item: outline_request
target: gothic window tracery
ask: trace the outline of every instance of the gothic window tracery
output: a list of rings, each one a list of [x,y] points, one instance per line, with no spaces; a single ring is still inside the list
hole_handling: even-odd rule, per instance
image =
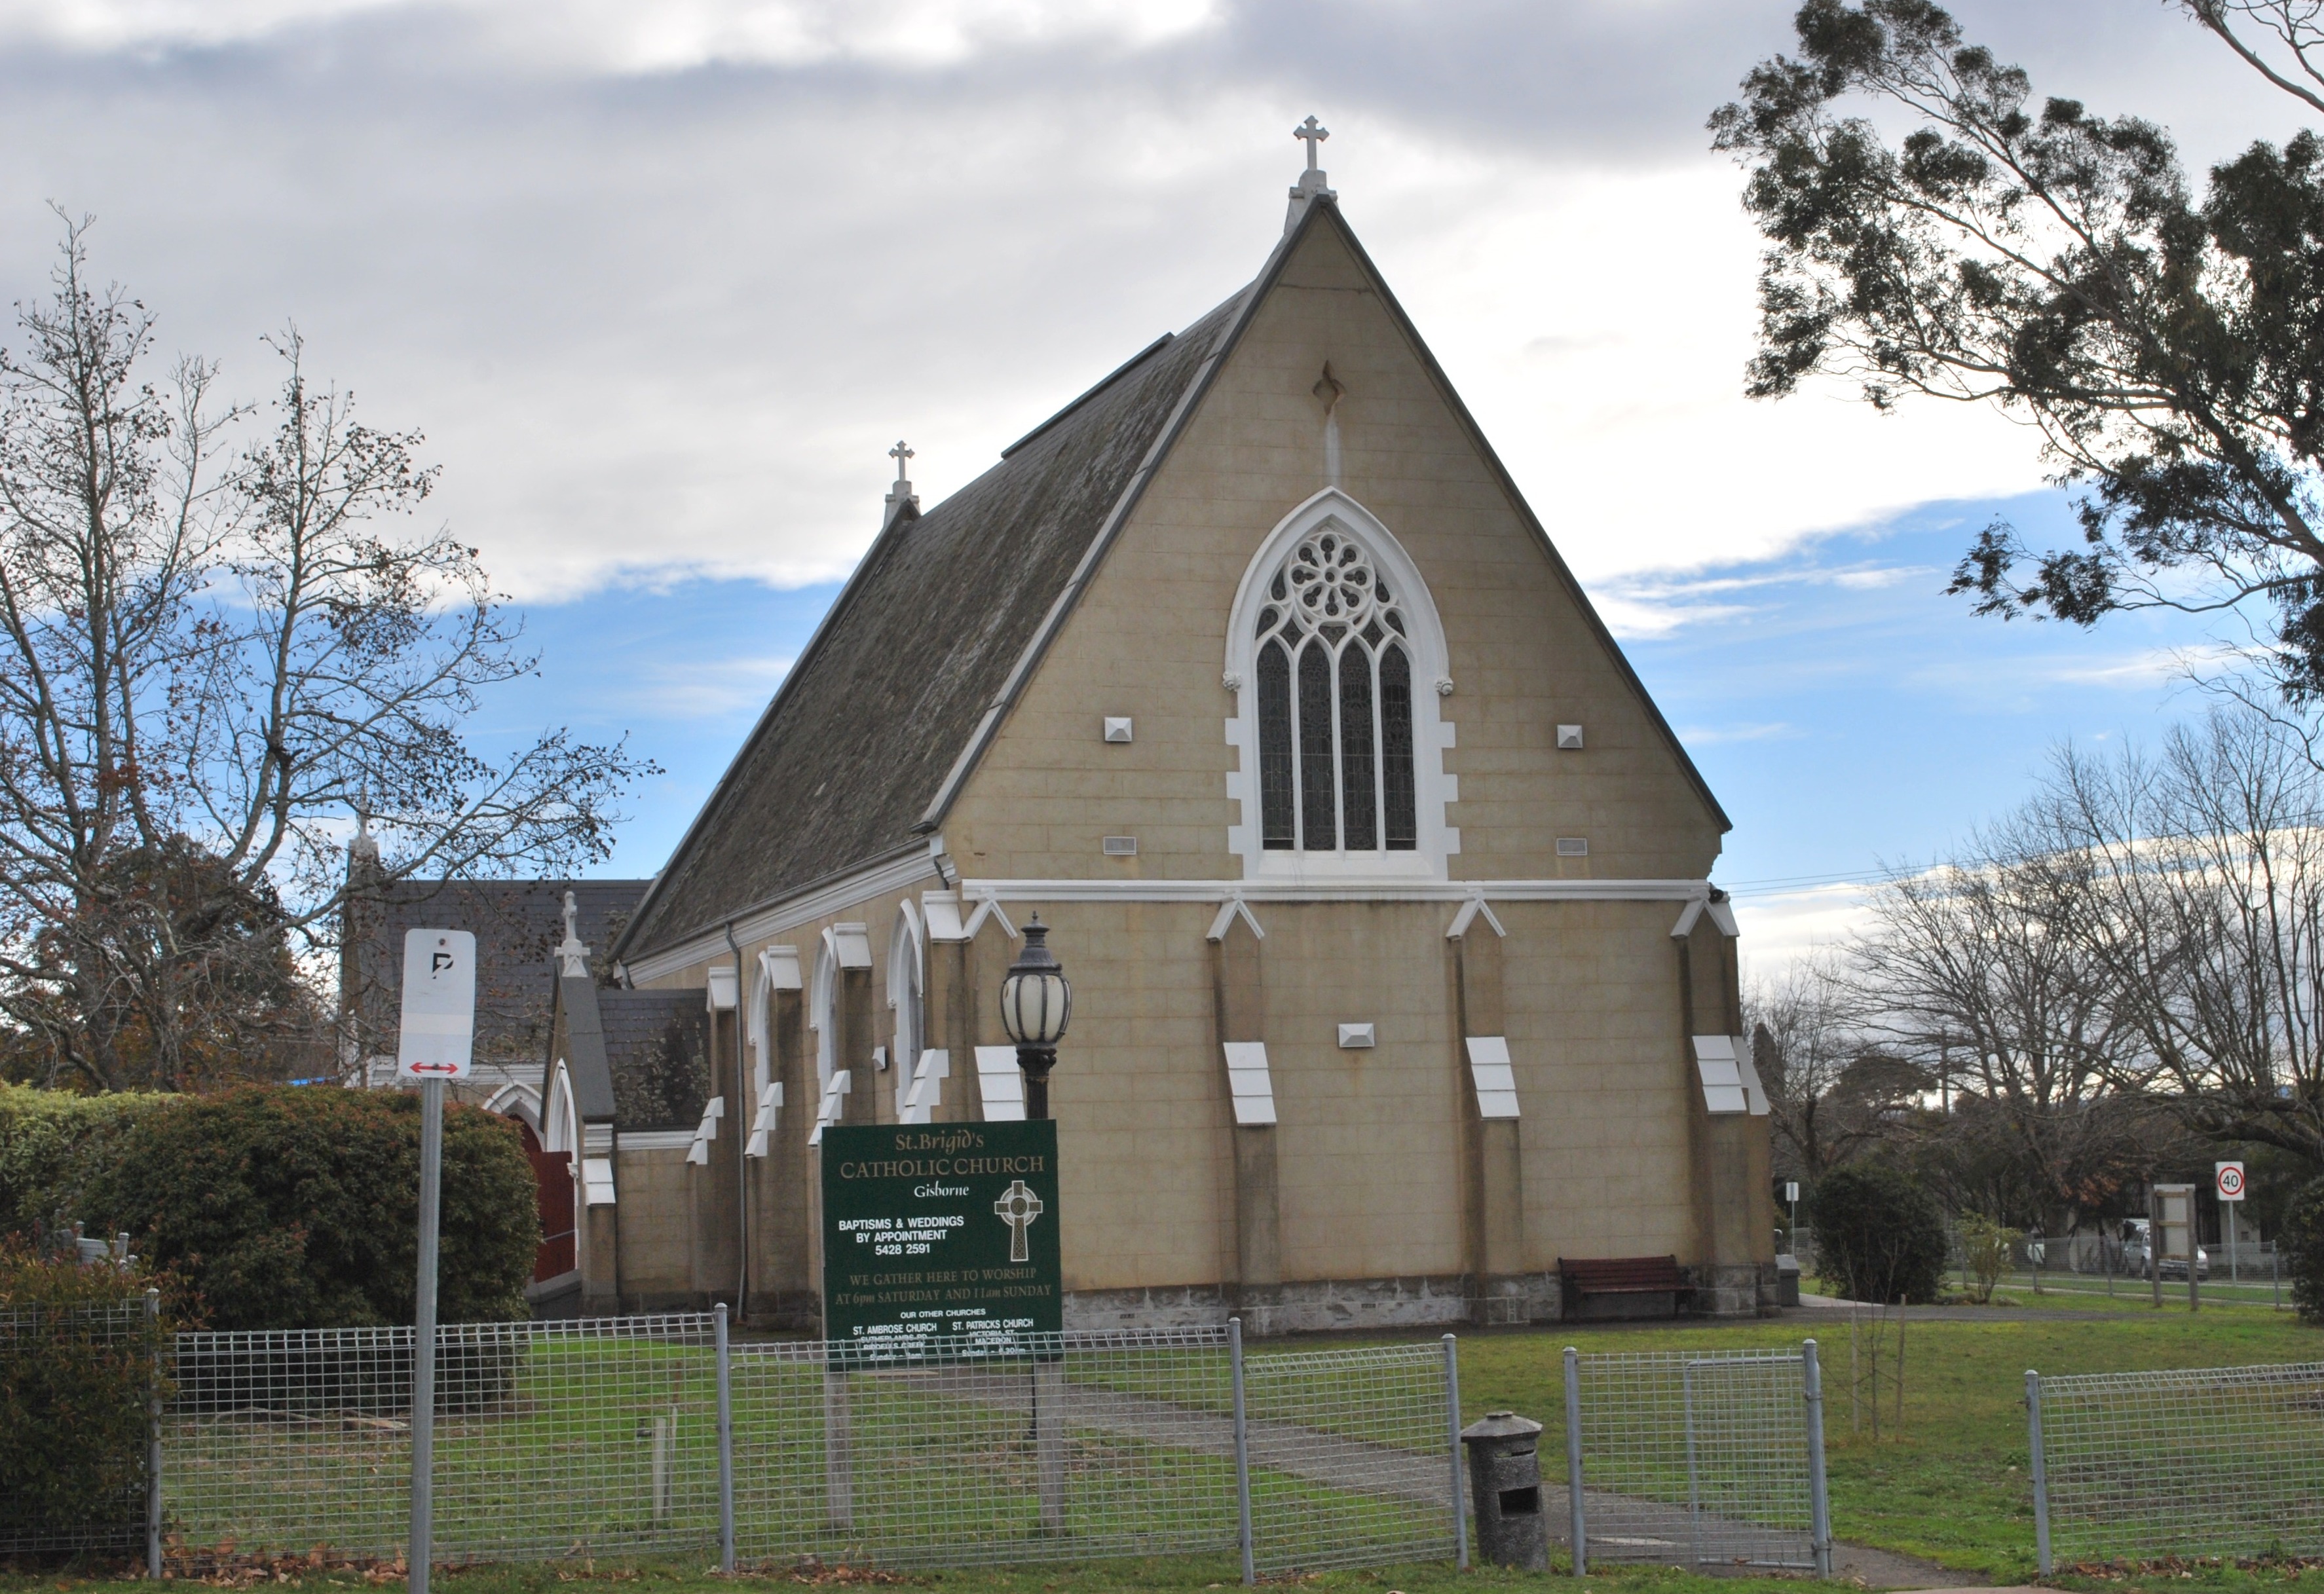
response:
[[[1296,540],[1272,577],[1255,627],[1262,844],[1266,850],[1317,852],[1411,852],[1418,845],[1411,649],[1406,615],[1367,548],[1336,524],[1327,524]]]

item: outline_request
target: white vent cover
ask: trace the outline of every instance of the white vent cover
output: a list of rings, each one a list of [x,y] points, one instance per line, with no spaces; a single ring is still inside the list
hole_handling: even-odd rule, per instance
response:
[[[1725,1036],[1695,1036],[1692,1039],[1707,1110],[1714,1115],[1748,1114],[1764,1117],[1768,1112],[1767,1100],[1750,1057],[1748,1045],[1739,1037]]]
[[[1026,1116],[1022,1074],[1014,1047],[984,1046],[974,1048],[980,1092],[983,1105],[984,1121],[1022,1121]]]
[[[1338,1025],[1338,1046],[1343,1049],[1366,1049],[1376,1047],[1375,1024],[1369,1022],[1358,1023],[1342,1023]]]
[[[1241,1126],[1276,1125],[1277,1120],[1265,1044],[1260,1042],[1230,1042],[1223,1045],[1235,1121]]]
[[[1555,841],[1555,853],[1561,857],[1575,857],[1587,856],[1589,850],[1587,839],[1582,837],[1558,837]]]
[[[1465,1038],[1471,1074],[1480,1116],[1487,1119],[1517,1119],[1520,1115],[1514,1075],[1505,1037],[1472,1037]]]
[[[1132,740],[1132,719],[1129,716],[1109,716],[1103,717],[1103,740],[1110,743],[1130,743]]]
[[[1138,838],[1130,835],[1110,835],[1102,838],[1102,852],[1105,856],[1126,857],[1138,855],[1139,846]]]
[[[1559,724],[1556,728],[1556,746],[1561,751],[1578,751],[1583,748],[1583,728],[1578,724]]]

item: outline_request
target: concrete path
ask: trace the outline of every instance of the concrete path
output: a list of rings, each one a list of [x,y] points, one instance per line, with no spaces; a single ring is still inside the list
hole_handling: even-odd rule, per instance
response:
[[[1453,1484],[1448,1457],[1377,1444],[1302,1425],[1253,1421],[1246,1428],[1252,1465],[1345,1493],[1391,1497],[1451,1511]],[[1235,1441],[1231,1416],[1095,1386],[1068,1383],[1062,1414],[1065,1424],[1220,1457],[1231,1458]],[[1632,1541],[1622,1558],[1683,1564],[1697,1525],[1685,1508],[1594,1490],[1584,1491],[1585,1516],[1594,1554],[1623,1554],[1611,1544],[1600,1545],[1600,1531]],[[1975,1579],[1925,1561],[1866,1546],[1840,1543],[1834,1549],[1834,1577],[1880,1589],[1947,1589],[1969,1586]],[[899,1368],[879,1376],[908,1381],[917,1390],[1031,1416],[1031,1380],[1020,1376],[999,1377],[972,1363],[937,1368]],[[1711,1541],[1756,1546],[1761,1553],[1806,1559],[1806,1534],[1784,1535],[1707,1516],[1702,1528]],[[1542,1506],[1553,1542],[1569,1544],[1571,1517],[1566,1487],[1544,1479]],[[1711,1574],[1763,1575],[1766,1568],[1706,1562],[1698,1570]]]

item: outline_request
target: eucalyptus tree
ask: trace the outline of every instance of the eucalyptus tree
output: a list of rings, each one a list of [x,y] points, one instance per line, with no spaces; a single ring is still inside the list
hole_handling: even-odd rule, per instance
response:
[[[1993,405],[2035,428],[2059,481],[2079,490],[2080,545],[2037,550],[2004,521],[1987,527],[1961,558],[1950,586],[1987,613],[2047,615],[2088,626],[2121,609],[2156,606],[2245,617],[2279,689],[2302,705],[2324,693],[2324,143],[2305,130],[2281,145],[2256,142],[2192,185],[2164,128],[2136,115],[2105,115],[2070,97],[2037,97],[2028,73],[1965,39],[1953,17],[1929,0],[1807,0],[1795,15],[1797,54],[1768,58],[1709,123],[1715,144],[1748,166],[1745,203],[1768,243],[1759,284],[1760,346],[1747,375],[1752,395],[1780,398],[1814,376],[1840,379],[1883,410],[1911,396]],[[2324,38],[2313,0],[2183,0],[2181,9],[2304,112],[2324,109]],[[1909,129],[1892,143],[1880,123]]]
[[[124,290],[91,279],[83,224],[68,225],[48,296],[17,307],[18,346],[0,354],[0,1011],[20,1029],[14,1050],[97,1088],[185,1083],[196,1051],[234,1050],[232,1031],[296,1009],[302,955],[327,940],[347,887],[345,848],[359,810],[377,827],[375,880],[567,868],[605,854],[622,792],[647,767],[626,751],[549,730],[505,757],[477,748],[467,727],[491,689],[532,669],[516,620],[492,589],[473,549],[446,531],[410,529],[437,479],[417,458],[421,437],[359,422],[350,395],[310,378],[296,331],[270,339],[278,377],[271,406],[226,403],[215,364],[157,357],[154,315]]]

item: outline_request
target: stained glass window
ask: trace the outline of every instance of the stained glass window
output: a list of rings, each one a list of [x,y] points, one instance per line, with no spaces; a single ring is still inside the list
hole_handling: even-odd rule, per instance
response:
[[[1256,670],[1259,696],[1259,742],[1263,847],[1286,851],[1296,846],[1291,728],[1290,664],[1282,641],[1270,640],[1261,645]]]
[[[1416,851],[1417,836],[1412,691],[1409,662],[1404,648],[1392,645],[1382,650],[1379,659],[1382,733],[1382,771],[1386,814],[1386,849],[1392,851]]]
[[[1328,648],[1313,639],[1301,650],[1298,661],[1298,724],[1301,828],[1301,846],[1307,851],[1335,851],[1338,846],[1333,771],[1333,674]]]
[[[1272,577],[1256,626],[1261,845],[1268,850],[1362,852],[1417,850],[1415,724],[1407,623],[1364,548],[1337,528],[1326,528],[1297,542]]]
[[[1373,703],[1373,658],[1365,647],[1345,647],[1340,657],[1341,792],[1346,849],[1352,851],[1373,851],[1379,848],[1379,802],[1375,781]]]

